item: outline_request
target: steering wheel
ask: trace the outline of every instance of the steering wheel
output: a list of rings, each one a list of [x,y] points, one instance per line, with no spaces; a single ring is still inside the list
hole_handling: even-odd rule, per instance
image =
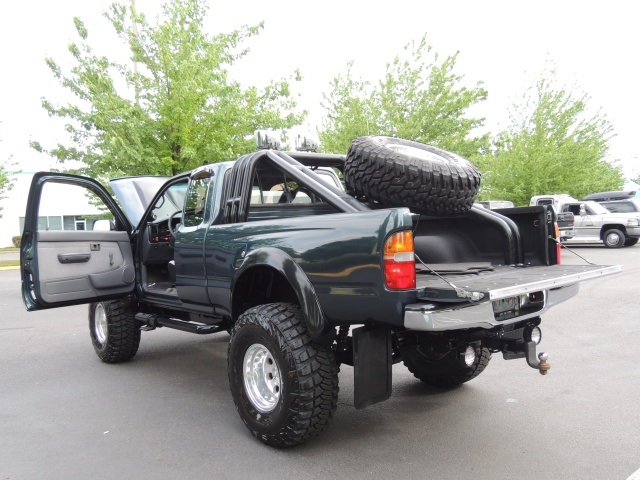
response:
[[[175,231],[173,225],[173,220],[177,218],[182,215],[182,210],[178,210],[171,215],[168,220],[168,228],[171,238],[170,243],[173,245],[175,242]],[[177,225],[180,223],[178,221]]]

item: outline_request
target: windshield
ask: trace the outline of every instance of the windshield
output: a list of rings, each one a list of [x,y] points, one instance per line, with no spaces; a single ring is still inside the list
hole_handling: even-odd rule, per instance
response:
[[[178,211],[182,211],[187,187],[186,178],[184,183],[175,184],[170,186],[157,201],[151,214],[151,219],[155,222],[160,222],[168,219]]]
[[[150,176],[148,177],[129,177],[114,179],[109,182],[127,218],[133,226],[138,225],[144,213],[147,209],[156,193],[167,181],[169,177]]]

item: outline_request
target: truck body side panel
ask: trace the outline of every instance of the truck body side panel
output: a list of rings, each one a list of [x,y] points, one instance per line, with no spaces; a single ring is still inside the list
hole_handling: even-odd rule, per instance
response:
[[[306,217],[253,221],[235,224],[212,225],[208,230],[205,240],[205,265],[208,295],[214,305],[231,310],[230,290],[237,273],[256,249],[277,248],[298,264],[313,286],[324,316],[332,325],[362,323],[369,321],[397,324],[402,324],[403,305],[415,298],[415,291],[397,292],[387,291],[383,284],[382,259],[381,249],[386,238],[391,232],[411,227],[411,217],[408,210],[400,208],[357,213],[321,215]]]

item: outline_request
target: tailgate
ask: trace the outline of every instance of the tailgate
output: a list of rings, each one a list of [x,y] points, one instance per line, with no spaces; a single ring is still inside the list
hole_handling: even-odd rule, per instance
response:
[[[622,266],[574,265],[508,266],[492,266],[488,264],[437,264],[426,266],[418,265],[417,280],[418,299],[440,302],[457,302],[473,300],[482,301],[495,300],[538,291],[549,290],[616,273],[622,271]]]

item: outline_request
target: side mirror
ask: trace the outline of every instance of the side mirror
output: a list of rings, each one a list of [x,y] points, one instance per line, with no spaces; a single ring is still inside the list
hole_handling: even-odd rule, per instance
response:
[[[213,176],[214,174],[210,166],[206,165],[200,167],[196,169],[191,173],[190,177],[192,180],[196,180],[207,179]]]
[[[96,231],[106,231],[115,230],[115,226],[113,222],[111,220],[105,219],[99,219],[101,220],[96,220],[93,225],[93,230]]]

